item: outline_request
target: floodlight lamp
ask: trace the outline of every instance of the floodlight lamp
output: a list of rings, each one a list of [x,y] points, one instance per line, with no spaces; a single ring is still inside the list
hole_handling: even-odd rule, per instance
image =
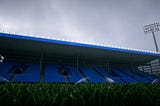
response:
[[[150,33],[156,32],[160,31],[160,24],[158,23],[152,23],[154,24],[145,25],[143,28],[145,34]]]

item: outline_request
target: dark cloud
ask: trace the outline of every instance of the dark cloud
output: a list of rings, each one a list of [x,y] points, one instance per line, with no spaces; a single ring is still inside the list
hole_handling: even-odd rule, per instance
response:
[[[6,31],[20,33],[24,33],[47,36],[58,38],[62,38],[66,39],[89,42],[103,44],[122,46],[132,48],[142,49],[155,50],[153,39],[151,34],[144,35],[143,30],[143,25],[150,24],[155,22],[159,22],[160,18],[160,14],[158,14],[160,9],[160,1],[158,0],[114,0],[0,0],[0,29]],[[156,33],[157,41],[160,46],[160,40],[159,33]]]

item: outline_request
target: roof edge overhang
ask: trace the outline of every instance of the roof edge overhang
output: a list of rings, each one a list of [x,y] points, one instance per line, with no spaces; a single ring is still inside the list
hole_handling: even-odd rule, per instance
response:
[[[80,57],[82,53],[83,55],[81,56],[89,56],[88,55],[93,53],[93,59],[97,56],[97,58],[100,57],[104,56],[104,60],[105,59],[108,57],[114,58],[116,62],[116,58],[120,61],[128,62],[131,60],[138,63],[145,63],[155,59],[160,58],[160,53],[152,51],[148,51],[132,49],[128,49],[112,47],[97,45],[80,43],[67,41],[58,40],[54,39],[42,38],[34,36],[23,35],[4,33],[0,33],[1,43],[0,49],[2,50],[6,49],[7,50],[12,49],[10,46],[13,44],[13,48],[16,48],[16,46],[14,46],[14,43],[18,43],[20,45],[16,45],[20,48],[24,48],[22,49],[25,50],[25,48],[28,48],[28,50],[31,42],[33,45],[34,46],[37,42],[44,48],[48,50],[49,53],[51,51],[53,54],[54,52],[55,51],[60,51],[55,53],[59,54],[61,52],[67,51],[65,50],[63,51],[63,49],[68,48],[67,49],[67,50],[71,50],[74,49],[73,54],[77,54]],[[23,42],[27,44],[23,47],[19,47],[19,46],[23,46]],[[35,48],[31,48],[30,46],[30,50],[32,51]],[[71,56],[70,54],[72,54],[71,52],[66,53]],[[2,40],[10,40],[6,42],[6,41],[3,42]],[[16,52],[20,52],[21,49],[16,49],[18,50],[20,50]],[[54,50],[56,49],[62,49],[62,50]],[[125,57],[126,54],[126,59],[122,59]],[[13,41],[16,39],[17,42]],[[54,46],[56,48],[53,50]],[[92,56],[90,56],[88,57],[92,58]],[[86,55],[85,55],[85,51],[86,51]],[[43,50],[44,52],[46,51],[44,50]],[[47,46],[42,46],[45,45]],[[78,48],[80,49],[75,49]],[[36,49],[39,50],[41,49]],[[100,56],[97,55],[102,55]],[[24,55],[26,55],[25,53]],[[5,39],[2,39],[3,38]],[[6,44],[3,44],[4,43]],[[7,46],[4,46],[5,45]],[[63,56],[63,53],[62,54]],[[111,55],[112,54],[114,55]]]

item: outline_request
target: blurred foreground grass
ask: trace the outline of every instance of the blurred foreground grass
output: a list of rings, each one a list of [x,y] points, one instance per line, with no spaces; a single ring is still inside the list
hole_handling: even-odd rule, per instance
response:
[[[160,106],[160,84],[144,84],[140,83],[134,84],[114,84],[110,85],[106,84],[82,84],[76,85],[64,84],[42,83],[37,83],[33,84],[29,83],[24,84],[22,83],[3,83],[5,84],[0,84],[0,106],[7,105],[30,105],[28,104],[37,105],[59,105],[64,106],[62,105],[76,106],[74,105],[81,106],[91,106],[95,105],[104,106],[127,106],[131,105],[137,106],[135,105],[147,106],[151,105],[156,106]]]

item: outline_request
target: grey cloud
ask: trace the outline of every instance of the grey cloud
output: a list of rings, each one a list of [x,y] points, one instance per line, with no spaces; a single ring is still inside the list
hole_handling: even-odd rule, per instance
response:
[[[158,0],[126,0],[0,0],[0,26],[1,30],[19,33],[23,32],[24,33],[35,34],[49,36],[58,38],[73,39],[73,40],[107,44],[127,47],[141,49],[155,50],[153,39],[151,34],[144,35],[143,30],[143,25],[150,24],[156,22],[160,22],[160,14],[158,14],[160,9],[160,1]],[[157,41],[160,46],[160,40],[159,33],[156,33]]]

